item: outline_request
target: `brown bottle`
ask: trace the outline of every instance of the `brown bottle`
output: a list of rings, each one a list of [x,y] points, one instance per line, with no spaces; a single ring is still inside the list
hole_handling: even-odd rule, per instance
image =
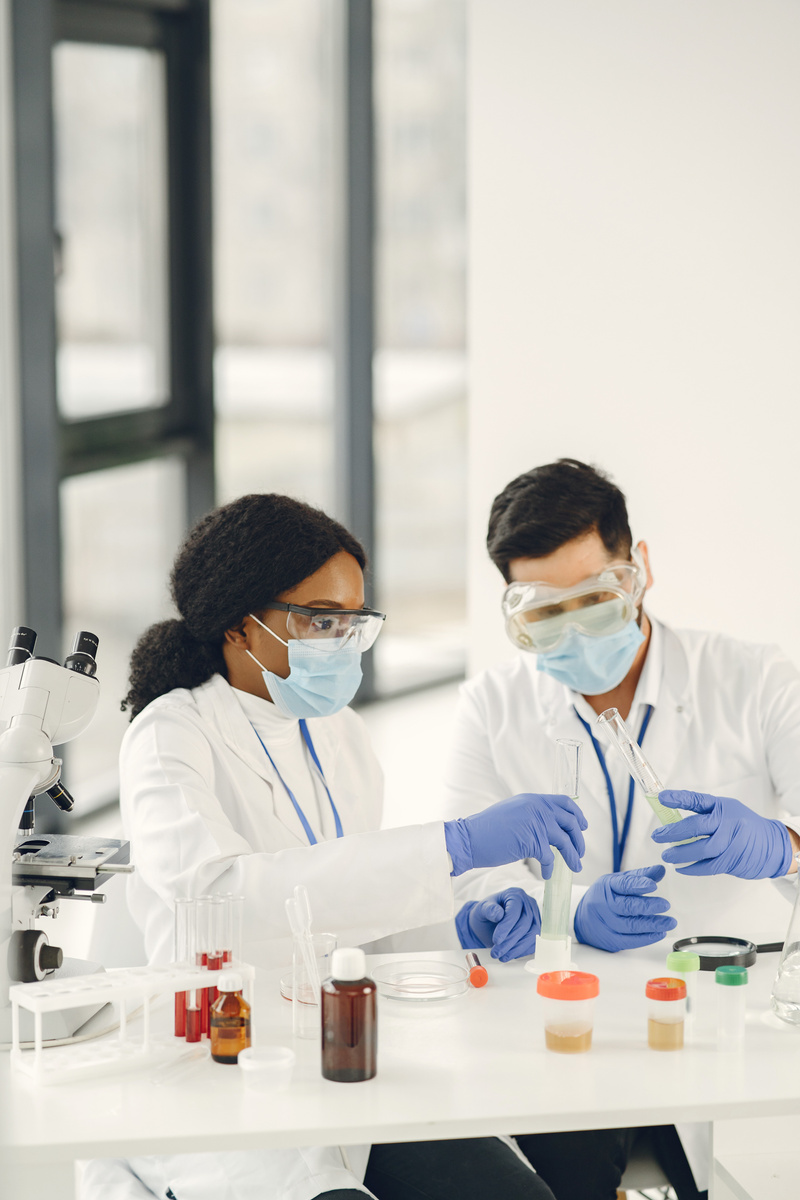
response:
[[[243,983],[240,975],[233,971],[226,971],[221,973],[217,986],[218,996],[210,1009],[210,1035],[211,1055],[214,1061],[234,1065],[238,1062],[238,1053],[251,1046],[250,1025],[250,1007],[241,995]]]
[[[371,1079],[376,1075],[377,1024],[376,984],[366,976],[366,962],[364,952],[356,947],[334,950],[332,957],[332,976],[321,984],[322,1064],[322,1075],[327,1079],[338,1082],[356,1082]]]

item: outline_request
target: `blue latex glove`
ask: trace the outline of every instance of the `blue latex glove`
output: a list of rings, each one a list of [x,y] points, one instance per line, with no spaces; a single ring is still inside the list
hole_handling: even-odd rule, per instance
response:
[[[727,874],[746,879],[778,878],[786,874],[792,862],[792,844],[787,828],[779,821],[765,818],[735,799],[684,791],[665,790],[658,795],[664,807],[685,809],[694,814],[655,831],[651,837],[658,843],[670,843],[691,838],[700,839],[685,845],[672,846],[662,853],[663,861],[674,864],[685,864],[677,868],[680,874],[700,876]]]
[[[462,946],[466,949],[481,948],[491,948],[492,957],[506,961],[534,953],[536,937],[541,927],[541,918],[537,902],[520,888],[509,888],[481,902],[470,902],[464,905],[456,917],[456,926]]]
[[[572,872],[580,872],[585,846],[581,831],[587,828],[587,822],[576,802],[564,795],[519,794],[497,803],[470,817],[445,822],[444,827],[447,850],[453,861],[452,875],[457,876],[472,868],[497,866],[530,858],[536,858],[541,864],[543,878],[548,879],[552,873],[554,860],[551,845],[559,849]]]
[[[657,866],[604,875],[595,880],[581,900],[575,913],[574,926],[578,941],[612,952],[653,944],[661,940],[677,923],[674,918],[662,915],[669,909],[669,903],[664,897],[647,895],[666,874],[664,866]]]

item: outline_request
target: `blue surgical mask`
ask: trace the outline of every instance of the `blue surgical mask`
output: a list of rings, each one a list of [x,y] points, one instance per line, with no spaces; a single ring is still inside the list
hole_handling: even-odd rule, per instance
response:
[[[633,664],[637,651],[644,641],[644,635],[635,621],[631,620],[619,632],[603,637],[591,637],[572,629],[555,650],[537,655],[537,670],[546,673],[575,691],[585,695],[601,695],[613,689],[621,683]]]
[[[250,651],[245,651],[261,669],[265,685],[273,702],[285,716],[301,718],[330,716],[347,706],[356,694],[362,678],[361,652],[341,645],[345,639],[327,639],[332,649],[320,650],[318,643],[311,639],[295,639],[285,642],[253,615],[258,624],[288,648],[289,677],[283,678],[265,668]]]

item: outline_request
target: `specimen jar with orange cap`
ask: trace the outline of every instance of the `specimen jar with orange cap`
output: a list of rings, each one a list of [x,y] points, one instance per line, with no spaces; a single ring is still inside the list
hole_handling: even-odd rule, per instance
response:
[[[580,1053],[591,1049],[595,1001],[599,991],[599,978],[591,973],[573,971],[553,971],[538,975],[537,989],[542,1001],[546,1045],[548,1049],[562,1053]]]
[[[648,981],[646,985],[647,1010],[648,1014],[648,1043],[651,1048],[658,1050],[676,1050],[684,1047],[684,1025],[686,1014],[686,985],[683,979],[671,977],[658,977]]]

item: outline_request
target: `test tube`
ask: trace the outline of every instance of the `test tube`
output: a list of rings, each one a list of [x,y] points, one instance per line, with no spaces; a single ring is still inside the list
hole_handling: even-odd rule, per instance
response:
[[[228,893],[224,895],[225,905],[225,929],[223,959],[225,966],[231,962],[240,963],[242,959],[242,937],[244,896]]]
[[[663,786],[628,729],[616,708],[605,710],[596,721],[608,735],[613,744],[622,756],[631,775],[643,790],[648,803],[662,826],[682,820],[684,815],[678,810],[666,808],[659,802],[658,795],[663,790]]]
[[[541,971],[568,969],[570,962],[571,939],[569,935],[569,923],[572,881],[573,875],[558,849],[553,848],[554,862],[552,874],[545,884],[542,908],[542,927],[536,941],[536,967]],[[558,739],[556,743],[556,757],[554,793],[566,795],[577,801],[580,789],[580,774],[581,742],[567,739]]]
[[[195,901],[191,899],[179,898],[175,901],[174,924],[174,955],[173,960],[177,965],[188,966],[194,962],[195,948],[194,944],[196,931],[195,922]],[[187,992],[175,992],[174,1033],[176,1037],[186,1037],[186,1022]]]

